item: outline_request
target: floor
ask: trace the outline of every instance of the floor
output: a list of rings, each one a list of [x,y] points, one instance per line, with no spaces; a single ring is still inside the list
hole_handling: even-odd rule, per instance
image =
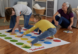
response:
[[[24,51],[21,49],[5,41],[1,39],[0,40],[0,54],[78,54],[78,29],[73,28],[72,30],[73,32],[72,34],[64,33],[63,31],[68,29],[61,28],[59,29],[58,29],[56,34],[55,35],[56,38],[59,38],[66,41],[71,42],[70,44],[60,46],[56,47],[55,47],[48,49],[43,50],[31,53],[26,53],[28,52]],[[9,29],[9,26],[0,26],[0,30],[7,29]],[[47,20],[52,21],[52,18],[48,18]],[[33,21],[33,18],[31,18],[30,21]],[[24,26],[22,25],[21,25],[22,27]]]

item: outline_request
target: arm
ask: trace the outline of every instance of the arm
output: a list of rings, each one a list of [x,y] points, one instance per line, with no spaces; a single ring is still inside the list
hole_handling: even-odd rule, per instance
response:
[[[38,28],[35,24],[33,27],[28,30],[24,32],[24,36],[25,35],[33,31],[37,28]]]
[[[59,12],[57,12],[53,15],[53,19],[55,23],[56,21],[55,16],[59,14]]]
[[[14,33],[16,28],[18,27],[19,23],[19,16],[17,16],[16,21],[16,23],[12,31],[12,33]]]
[[[72,29],[73,22],[73,18],[75,18],[74,17],[70,18],[71,23],[70,24],[68,28],[68,29]]]
[[[20,36],[17,37],[22,37],[22,36],[27,34],[36,29],[37,27],[35,24],[32,28],[26,31]]]
[[[71,23],[70,24],[71,27],[73,24],[73,19],[75,17],[72,17],[72,18],[70,18]]]

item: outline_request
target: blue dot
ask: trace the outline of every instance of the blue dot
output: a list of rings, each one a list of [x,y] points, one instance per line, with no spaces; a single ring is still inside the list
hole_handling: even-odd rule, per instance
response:
[[[43,41],[45,40],[41,40],[39,41]]]
[[[23,34],[25,32],[20,32],[20,34]]]
[[[47,44],[52,44],[52,42],[46,41],[46,42],[43,43]]]
[[[37,37],[34,36],[30,37],[35,39]]]
[[[27,34],[24,36],[33,36],[31,34]]]
[[[19,30],[15,30],[15,32],[19,32]]]

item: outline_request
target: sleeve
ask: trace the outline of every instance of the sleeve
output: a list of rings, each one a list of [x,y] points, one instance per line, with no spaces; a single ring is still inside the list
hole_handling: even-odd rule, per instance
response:
[[[20,11],[19,10],[15,10],[16,14],[16,16],[20,16]]]
[[[61,13],[62,11],[62,9],[59,9],[58,12]]]
[[[70,18],[74,17],[74,14],[72,13],[70,13]]]
[[[38,28],[37,24],[36,23],[33,27],[28,30],[24,32],[24,35],[29,33],[33,31],[37,28]]]

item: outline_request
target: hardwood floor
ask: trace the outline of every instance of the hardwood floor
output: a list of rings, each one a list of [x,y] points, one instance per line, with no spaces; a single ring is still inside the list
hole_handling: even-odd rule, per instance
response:
[[[31,53],[26,53],[28,52],[24,51],[21,49],[5,41],[1,39],[0,40],[0,54],[78,54],[78,29],[73,28],[72,31],[74,32],[71,34],[62,32],[65,30],[66,30],[68,29],[60,28],[61,29],[57,30],[57,33],[55,35],[56,38],[59,38],[66,41],[70,42],[70,44],[60,46],[47,49],[35,52]],[[0,26],[0,30],[7,29],[10,27],[8,26]],[[50,21],[51,21],[51,18],[46,19]],[[32,21],[33,21],[33,18],[29,19]],[[22,25],[21,25],[22,27],[24,26]]]

